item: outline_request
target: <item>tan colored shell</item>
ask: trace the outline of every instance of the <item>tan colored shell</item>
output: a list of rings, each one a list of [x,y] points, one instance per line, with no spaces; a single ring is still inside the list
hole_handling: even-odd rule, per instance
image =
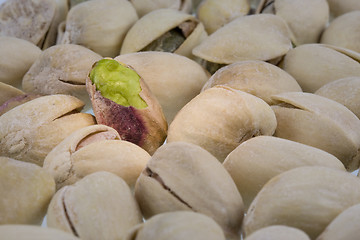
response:
[[[276,128],[276,121],[275,116],[269,105],[259,98],[247,93],[224,86],[216,86],[202,92],[181,109],[169,126],[167,142],[184,141],[199,145],[214,155],[222,163],[227,155],[233,150],[242,142],[252,137],[259,135],[272,135]]]
[[[291,140],[319,148],[332,154],[342,161],[347,170],[352,171],[359,168],[360,160],[359,150],[360,146],[360,120],[351,111],[341,104],[329,99],[310,93],[294,93],[284,93],[273,96],[274,100],[278,101],[279,105],[272,107],[276,115],[278,125],[275,132],[275,136]]]
[[[341,170],[345,170],[344,166],[339,159],[328,153],[319,149],[292,141],[271,136],[257,136],[246,141],[241,144],[226,157],[223,165],[232,177],[243,199],[246,210],[257,194],[269,179],[277,175],[288,170],[298,167],[315,165],[328,167]]]
[[[1,82],[17,87],[21,87],[22,79],[25,74],[40,55],[42,51],[35,45],[25,40],[17,38],[12,37],[8,37],[0,36],[0,56],[2,56],[0,59],[0,82]]]
[[[0,155],[9,157],[24,161],[35,163],[41,166],[46,155],[67,136],[77,129],[94,124],[95,122],[92,115],[84,113],[76,113],[76,110],[83,108],[83,103],[76,98],[68,95],[51,95],[40,97],[20,105],[0,116]]]
[[[281,67],[296,79],[304,92],[314,92],[324,85],[332,81],[342,78],[356,76],[360,76],[360,54],[355,52],[351,52],[345,49],[341,49],[319,44],[304,44],[293,49],[288,52],[285,57]]]
[[[359,10],[347,13],[340,16],[333,20],[323,33],[321,39],[321,43],[333,45],[340,47],[346,48],[360,53],[360,30],[359,32],[360,24],[360,8]]]
[[[317,167],[313,166],[296,168],[285,172],[271,179],[262,189],[258,194],[252,203],[245,217],[244,226],[245,235],[248,235],[257,230],[264,227],[274,225],[284,225],[301,229],[308,234],[311,239],[316,239],[333,219],[344,210],[353,205],[360,203],[360,179],[349,173],[325,167]]]
[[[269,104],[274,104],[270,96],[276,94],[283,92],[300,92],[302,91],[299,85],[293,77],[280,68],[272,64],[266,62],[254,60],[250,60],[248,61],[241,61],[226,66],[220,69],[214,74],[211,77],[206,83],[203,88],[204,90],[217,85],[223,85],[249,93],[262,99]]]
[[[226,240],[223,232],[219,225],[212,219],[204,214],[185,211],[175,211],[173,212],[169,212],[158,214],[148,220],[144,223],[136,227],[128,233],[124,240],[168,240],[169,236],[173,240],[195,239],[198,240]]]
[[[24,92],[19,89],[7,84],[0,82],[0,108],[2,104],[3,104],[8,100],[14,97],[20,96],[26,93],[24,93]]]
[[[196,56],[211,62],[223,64],[230,64],[238,61],[249,60],[261,60],[266,61],[278,58],[286,54],[292,47],[290,37],[290,32],[284,20],[277,16],[270,14],[258,14],[256,15],[251,15],[238,18],[227,24],[212,34],[193,49],[193,54]]]
[[[40,167],[34,164],[19,161],[5,157],[0,157],[0,183],[1,181],[0,192],[1,197],[0,206],[0,224],[41,224],[46,213],[47,208],[53,195],[55,192],[55,182],[51,175]],[[0,229],[0,236],[4,237]]]
[[[335,17],[339,16],[345,13],[357,10],[360,10],[360,2],[357,0],[340,0],[342,1],[336,0],[327,0],[329,4],[330,9],[330,13]]]
[[[101,55],[104,57],[114,57],[118,55],[125,35],[130,28],[138,19],[138,17],[134,8],[128,0],[94,0],[81,3],[70,9],[66,21],[66,30],[60,43],[70,43],[84,46]]]
[[[142,222],[142,218],[140,210],[126,182],[119,177],[109,172],[96,172],[85,177],[73,185],[61,188],[54,196],[50,203],[47,214],[47,226],[69,232],[82,239],[122,239],[128,231],[134,226]]]
[[[246,236],[246,240],[287,240],[291,239],[292,240],[310,240],[310,239],[305,232],[299,229],[282,225],[272,225],[274,226],[265,227],[258,230],[254,232],[247,237]]]
[[[192,9],[192,0],[130,0],[131,4],[132,3],[136,10],[139,17],[141,17],[147,14],[152,11],[159,9],[166,8],[174,9],[180,11],[188,13],[190,13]]]
[[[32,94],[27,94],[23,93],[23,94],[13,97],[4,102],[1,106],[0,104],[0,116],[12,109],[22,104],[32,100],[41,96],[42,95]],[[5,96],[8,94],[4,94]],[[7,92],[10,93],[12,92]]]
[[[159,213],[184,210],[198,212],[206,215],[214,219],[222,228],[228,237],[239,238],[239,232],[243,216],[243,205],[241,197],[235,185],[230,176],[216,158],[202,148],[191,143],[179,142],[174,143],[168,143],[160,147],[154,154],[148,163],[146,168],[140,176],[135,187],[135,196],[146,219]]]
[[[188,102],[200,92],[202,87],[209,77],[205,70],[197,63],[185,57],[176,54],[165,52],[140,52],[121,55],[115,58],[115,60],[122,62],[133,67],[144,80],[152,92],[158,100],[161,106],[167,121],[170,124],[178,111]]]

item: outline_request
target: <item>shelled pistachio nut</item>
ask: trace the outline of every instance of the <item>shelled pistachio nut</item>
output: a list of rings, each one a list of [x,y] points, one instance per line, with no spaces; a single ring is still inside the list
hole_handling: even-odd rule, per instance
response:
[[[299,229],[282,225],[272,225],[274,226],[265,227],[258,230],[254,232],[247,237],[245,238],[248,240],[290,240],[288,239],[297,240],[310,240],[310,239],[307,234],[303,231]]]
[[[173,212],[169,212],[158,214],[148,220],[144,223],[135,227],[130,231],[128,233],[124,240],[182,240],[186,239],[207,240],[226,240],[223,232],[219,225],[212,219],[204,214],[187,211],[175,211]]]
[[[118,55],[124,38],[126,33],[129,29],[138,19],[137,13],[131,3],[126,0],[94,0],[81,3],[70,9],[66,21],[66,29],[60,43],[70,43],[84,46],[101,55],[104,57],[114,57]]]
[[[276,225],[284,225],[300,229],[307,233],[310,238],[314,239],[321,234],[330,222],[339,214],[350,206],[360,203],[360,179],[350,173],[325,167],[310,166],[312,167],[301,167],[290,170],[280,174],[270,180],[260,191],[252,203],[245,217],[244,224],[244,231],[246,236],[259,229],[267,226]]]
[[[90,97],[97,122],[112,127],[118,131],[122,140],[130,141],[143,148],[151,154],[165,141],[167,134],[167,123],[164,115],[161,106],[144,81],[135,70],[113,59],[102,59],[94,64],[93,67],[86,80],[86,87]]]
[[[0,116],[7,112],[8,111],[22,104],[32,100],[41,96],[42,95],[34,94],[24,94],[26,93],[19,95],[11,98],[6,101],[2,104],[0,106]],[[4,95],[6,95],[5,93]]]
[[[321,149],[333,155],[341,160],[347,170],[352,171],[359,168],[360,160],[359,150],[360,146],[360,120],[348,109],[343,105],[332,100],[310,93],[284,93],[272,96],[279,104],[271,106],[276,115],[277,123],[277,127],[274,135],[278,137],[295,141]]]
[[[198,212],[206,215],[214,219],[222,228],[227,236],[239,239],[239,232],[243,217],[243,204],[242,199],[233,181],[228,173],[215,157],[202,148],[191,143],[179,142],[174,143],[168,143],[162,146],[157,150],[148,163],[145,169],[140,176],[135,186],[135,195],[145,219],[160,213],[184,210]],[[168,171],[170,169],[177,170],[175,171]]]
[[[203,90],[204,90],[217,85],[223,85],[249,93],[260,98],[270,105],[274,103],[271,98],[271,95],[277,94],[283,92],[300,92],[302,91],[296,80],[286,72],[280,68],[272,64],[266,62],[255,60],[249,60],[247,61],[241,61],[223,67],[216,71],[204,85]]]
[[[266,183],[273,177],[285,171],[298,167],[315,165],[328,167],[345,171],[344,165],[334,156],[322,150],[306,145],[292,141],[271,136],[257,136],[246,141],[241,144],[228,155],[223,164],[232,177],[243,199],[246,210],[257,194]]]
[[[281,66],[284,70],[294,77],[302,88],[304,92],[314,92],[324,85],[338,79],[347,77],[360,76],[360,54],[353,51],[351,53],[349,50],[331,47],[326,45],[318,44],[305,44],[292,49],[287,53]]]
[[[330,13],[335,17],[339,16],[345,13],[357,10],[360,10],[360,2],[357,0],[344,0],[340,1],[336,0],[327,0],[329,4],[330,9]]]
[[[18,160],[35,163],[42,166],[44,159],[48,153],[66,137],[73,132],[78,129],[95,123],[93,116],[89,114],[77,112],[83,107],[83,102],[76,98],[68,95],[49,95],[40,97],[20,105],[0,116],[0,155],[10,157]]]
[[[141,17],[147,14],[152,11],[159,9],[166,8],[168,8],[176,10],[187,13],[191,13],[192,7],[192,0],[130,0],[131,4],[132,3],[136,10],[139,17]]]
[[[64,187],[57,191],[50,203],[47,214],[47,226],[59,229],[72,234],[84,240],[91,239],[122,239],[128,231],[134,226],[142,222],[142,218],[140,210],[126,182],[119,177],[109,172],[97,172],[89,175],[72,185]]]
[[[21,87],[22,79],[25,74],[40,55],[42,53],[41,49],[32,43],[25,40],[13,37],[0,36],[0,55],[2,56],[0,59],[0,83],[3,83],[11,85],[15,87]]]
[[[202,92],[194,98],[180,110],[169,127],[167,142],[183,141],[192,143],[201,146],[215,156],[222,163],[227,155],[241,143],[249,138],[260,135],[271,135],[275,132],[276,126],[276,120],[275,115],[270,106],[265,102],[259,98],[247,93],[228,87],[219,85],[206,90]]]
[[[162,108],[167,121],[170,124],[178,111],[188,102],[198,94],[200,93],[202,87],[209,77],[207,72],[197,63],[190,59],[180,55],[166,52],[140,52],[121,55],[114,59],[131,66],[142,76],[152,92],[158,100]]]
[[[14,97],[17,97],[25,94],[23,91],[8,84],[1,82],[0,83],[0,106],[4,104],[5,102]]]
[[[55,182],[51,175],[40,167],[34,164],[19,161],[5,157],[0,157],[0,180],[1,184],[0,188],[0,192],[2,200],[0,202],[0,210],[1,214],[0,219],[0,224],[41,224],[46,213],[47,208],[53,195],[55,192]],[[4,234],[0,234],[3,238]]]
[[[191,58],[193,58],[192,49],[202,41],[207,36],[202,23],[197,20],[194,16],[172,9],[160,9],[153,11],[139,19],[131,28],[126,35],[121,50],[120,54],[123,54],[142,51],[154,51],[171,52]]]

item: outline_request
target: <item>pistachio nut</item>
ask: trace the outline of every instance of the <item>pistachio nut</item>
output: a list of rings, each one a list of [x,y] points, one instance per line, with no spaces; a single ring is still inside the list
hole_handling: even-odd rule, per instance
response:
[[[242,142],[252,137],[260,135],[272,135],[276,128],[276,120],[275,115],[270,106],[259,98],[247,93],[228,87],[219,85],[206,90],[202,92],[194,98],[180,110],[169,127],[167,142],[184,141],[199,145],[211,153],[222,163],[227,155],[237,147]]]
[[[0,116],[2,115],[13,108],[27,102],[32,100],[36,98],[41,96],[42,95],[34,94],[24,94],[26,93],[19,95],[11,98],[6,101],[2,104],[0,106]],[[6,95],[5,93],[4,95]]]
[[[0,56],[2,56],[0,59],[0,83],[8,84],[18,88],[21,87],[22,79],[25,74],[40,55],[42,51],[41,49],[32,43],[22,39],[11,37],[0,36]]]
[[[46,210],[55,191],[55,182],[51,175],[37,165],[20,161],[5,157],[0,157],[0,192],[1,196],[0,207],[0,224],[41,224],[46,213]],[[4,235],[0,234],[3,238]]]
[[[349,77],[336,80],[332,82],[326,84],[317,90],[315,94],[331,99],[340,103],[347,107],[350,110],[360,119],[360,107],[358,103],[360,96],[360,76],[358,77]]]
[[[292,49],[287,53],[281,66],[284,70],[294,77],[305,92],[314,92],[325,84],[338,79],[347,77],[360,76],[360,54],[353,51],[331,47],[327,45],[317,44],[305,44]]]
[[[295,141],[321,149],[333,155],[341,160],[347,170],[352,171],[359,168],[360,160],[359,150],[360,146],[360,120],[348,109],[343,105],[337,102],[321,96],[309,93],[301,93],[294,92],[290,93],[284,93],[272,96],[274,100],[278,101],[278,105],[273,105],[272,108],[276,115],[277,123],[277,127],[274,135],[283,138]]]
[[[357,10],[360,10],[360,2],[357,0],[340,0],[342,1],[334,0],[327,0],[330,8],[330,13],[335,17],[339,16],[345,13]]]
[[[83,103],[76,98],[68,95],[49,95],[40,97],[20,105],[0,116],[0,155],[10,157],[19,160],[35,163],[42,166],[43,161],[47,154],[67,136],[78,129],[95,123],[93,116],[85,113],[77,113],[83,107]]]
[[[130,0],[131,4],[132,3],[136,10],[139,17],[141,17],[152,11],[159,9],[166,8],[174,9],[180,11],[188,13],[190,13],[192,9],[192,0]]]
[[[289,74],[280,68],[272,64],[263,61],[255,60],[249,60],[247,61],[241,61],[223,67],[216,71],[206,83],[203,88],[204,90],[217,85],[223,85],[249,93],[260,98],[270,105],[274,103],[271,98],[271,95],[277,94],[283,92],[300,92],[302,91],[296,80]]]
[[[130,141],[143,148],[151,154],[165,141],[167,134],[167,123],[161,108],[161,106],[144,81],[135,70],[113,59],[103,59],[95,63],[89,75],[86,80],[86,86],[92,103],[93,109],[97,122],[115,128],[119,133],[122,140]]]
[[[239,232],[243,217],[243,204],[242,199],[234,183],[229,174],[216,158],[199,146],[190,143],[180,142],[175,143],[168,143],[162,146],[156,151],[139,177],[135,186],[135,197],[138,202],[144,217],[147,218],[160,213],[184,210],[188,211],[192,211],[204,214],[214,219],[223,229],[227,237],[239,240],[240,234]]]
[[[142,76],[152,92],[158,100],[162,108],[167,121],[170,124],[178,111],[188,102],[198,94],[200,93],[202,87],[209,77],[207,72],[196,62],[186,57],[177,54],[165,52],[152,52],[140,52],[121,55],[114,59],[131,66]]]
[[[250,9],[250,5],[248,0],[224,0],[220,1],[214,0],[203,0],[197,9],[196,14],[199,19],[204,25],[205,29],[208,34],[211,34],[221,27],[238,17],[243,16],[249,13]]]
[[[67,16],[66,23],[66,29],[60,43],[70,43],[84,46],[101,55],[104,57],[114,57],[118,55],[121,46],[126,33],[129,29],[138,19],[137,13],[131,3],[127,0],[94,0],[90,1],[86,1],[71,8]]]
[[[258,230],[254,232],[247,237],[246,236],[246,240],[287,240],[291,239],[294,240],[310,240],[310,239],[307,234],[303,231],[299,229],[282,225],[272,225],[274,226],[265,227]]]
[[[142,218],[140,210],[126,182],[114,174],[107,172],[97,172],[89,175],[80,180],[73,185],[66,186],[57,191],[50,203],[47,214],[47,226],[59,229],[72,234],[84,240],[91,239],[122,239],[129,230],[134,226],[142,222]]]
[[[202,23],[197,20],[194,16],[172,9],[160,9],[153,11],[139,19],[131,28],[126,35],[121,50],[120,54],[132,53],[142,51],[154,51],[171,52],[191,58],[193,58],[192,49],[202,41],[207,36]]]
[[[135,227],[128,233],[124,240],[182,240],[186,239],[207,240],[225,240],[224,234],[220,226],[211,218],[203,214],[187,211],[176,211],[172,212],[168,212],[155,215],[142,224]]]
[[[0,83],[0,106],[4,104],[5,102],[14,97],[17,97],[25,94],[24,92],[19,89],[5,83],[1,82]]]
[[[40,94],[44,95],[61,94],[73,95],[81,100],[86,104],[85,109],[86,111],[91,106],[89,97],[85,87],[86,81],[86,77],[94,63],[102,58],[100,55],[82,46],[71,44],[63,44],[59,45],[53,46],[43,51],[41,55],[37,59],[23,78],[22,85],[23,90],[27,92]]]
[[[310,166],[293,169],[280,174],[271,179],[261,190],[255,198],[250,207],[244,219],[244,231],[246,236],[259,229],[267,226],[276,225],[284,225],[297,228],[303,230],[312,239],[316,239],[333,219],[344,210],[353,205],[360,203],[360,179],[350,173],[326,167]]]
[[[321,39],[321,43],[333,45],[341,47],[355,51],[360,53],[360,31],[358,30],[360,27],[360,9],[357,11],[355,11],[344,14],[334,19],[325,30],[322,35]]]
[[[348,208],[339,214],[326,228],[323,232],[316,240],[338,240],[336,239],[349,240],[356,239],[360,235],[360,231],[357,224],[360,220],[360,203]]]

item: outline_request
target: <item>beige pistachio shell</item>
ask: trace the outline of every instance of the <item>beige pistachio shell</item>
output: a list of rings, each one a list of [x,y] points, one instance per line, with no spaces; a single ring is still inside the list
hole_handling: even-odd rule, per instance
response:
[[[2,104],[3,105],[5,102],[14,97],[17,97],[22,95],[25,94],[24,92],[19,89],[5,83],[1,82],[0,83],[0,109]]]
[[[168,8],[188,13],[190,13],[192,9],[192,1],[190,0],[130,0],[131,4],[132,3],[136,10],[139,17],[141,17],[151,12],[152,11],[159,9]]]
[[[7,112],[0,117],[0,155],[14,158],[18,160],[35,163],[42,166],[43,161],[47,154],[67,136],[78,129],[95,123],[93,116],[85,113],[77,113],[75,112],[83,107],[83,103],[76,98],[68,95],[50,95],[37,98],[16,107]]]
[[[347,13],[340,16],[333,20],[323,33],[321,39],[321,43],[333,45],[349,49],[360,53],[360,30],[359,32],[360,24],[360,8],[359,10]]]
[[[329,224],[321,235],[316,240],[335,240],[339,239],[346,240],[350,240],[357,239],[360,234],[360,230],[357,224],[360,220],[360,204],[357,204],[348,208],[342,212]]]
[[[282,64],[282,68],[296,79],[304,92],[314,92],[324,85],[338,79],[347,77],[360,76],[360,57],[356,58],[356,53],[344,51],[336,50],[325,45],[317,44],[304,44],[289,51],[286,55]]]
[[[220,226],[212,219],[204,214],[187,211],[175,211],[155,215],[155,216],[149,219],[143,224],[130,231],[126,238],[123,240],[182,240],[186,239],[207,240],[225,240],[224,234]]]
[[[250,5],[248,0],[224,0],[220,1],[214,0],[203,0],[199,6],[196,13],[199,20],[203,23],[208,34],[211,34],[221,27],[238,17],[246,15],[250,10]]]
[[[26,93],[19,95],[11,98],[6,101],[1,105],[0,106],[0,116],[7,112],[8,111],[22,104],[32,100],[36,98],[41,96],[42,95],[32,94],[24,94]],[[6,97],[6,94],[5,95]]]
[[[224,86],[216,86],[204,91],[194,98],[180,110],[169,127],[167,142],[183,141],[192,143],[201,146],[215,156],[222,163],[227,155],[233,150],[242,142],[252,137],[259,135],[272,135],[276,128],[276,121],[275,116],[269,105],[259,98],[247,93]]]
[[[294,240],[310,240],[310,239],[307,234],[303,231],[299,229],[282,225],[272,225],[274,226],[265,227],[258,230],[254,232],[247,237],[246,236],[246,240],[287,240],[291,239]]]
[[[332,154],[341,160],[347,170],[352,171],[359,168],[360,154],[359,156],[360,138],[360,120],[348,109],[343,105],[327,98],[309,93],[294,93],[284,93],[273,96],[274,100],[278,101],[278,105],[272,107],[276,115],[277,123],[277,128],[275,132],[275,136],[291,140],[322,149],[327,152]]]
[[[34,164],[19,161],[5,157],[0,157],[0,180],[1,184],[0,189],[1,200],[0,205],[0,224],[41,224],[46,213],[47,208],[53,195],[55,192],[55,182],[51,175],[40,167]],[[4,237],[0,229],[0,236]]]
[[[134,226],[142,222],[142,217],[138,206],[126,182],[119,177],[109,172],[96,172],[85,177],[73,185],[61,188],[54,196],[50,203],[47,214],[47,226],[69,232],[82,239],[122,239],[129,230]]]
[[[9,240],[50,240],[48,239],[57,240],[80,240],[71,234],[55,229],[51,228],[36,226],[24,225],[12,225],[0,225],[0,234],[4,239]]]
[[[172,122],[173,119],[178,111],[188,102],[198,94],[200,93],[202,87],[209,77],[205,70],[197,63],[183,56],[166,52],[140,52],[121,55],[115,58],[115,60],[122,62],[133,67],[144,80],[152,92],[158,100],[161,106],[168,123]]]
[[[257,136],[246,141],[241,144],[226,157],[223,165],[232,177],[244,201],[245,206],[247,209],[257,194],[266,183],[273,177],[281,173],[294,168],[304,166],[309,166],[313,165],[324,166],[345,171],[344,166],[340,160],[328,153],[319,149],[303,144],[288,140],[270,136]]]
[[[148,163],[146,168],[140,176],[135,187],[135,196],[145,217],[147,218],[160,213],[181,210],[192,211],[202,213],[214,219],[222,228],[227,236],[235,239],[240,237],[239,232],[243,216],[243,205],[241,197],[233,181],[228,173],[215,157],[202,148],[191,143],[179,142],[174,143],[168,143],[160,147],[154,154]]]
[[[266,62],[255,60],[251,60],[247,61],[240,61],[223,67],[213,74],[203,87],[204,90],[217,85],[223,85],[249,93],[262,99],[269,104],[274,104],[270,96],[276,94],[283,92],[300,92],[302,91],[296,80],[286,72],[280,68],[272,64]]]
[[[17,87],[21,87],[22,79],[25,74],[40,55],[42,51],[37,46],[30,42],[25,40],[13,37],[0,36],[0,56],[2,56],[0,59],[0,82],[8,84]]]
[[[327,0],[329,4],[330,9],[330,13],[335,17],[339,16],[345,13],[357,10],[360,10],[360,2],[357,0],[340,0],[342,1],[336,0]]]
[[[196,56],[211,62],[223,64],[230,64],[238,61],[247,60],[261,60],[266,61],[281,57],[287,53],[292,47],[290,37],[290,32],[284,20],[277,16],[270,14],[258,14],[256,15],[251,15],[238,18],[227,24],[212,34],[193,49],[193,54]]]
[[[66,21],[66,30],[60,43],[70,43],[84,46],[101,55],[104,57],[114,57],[118,55],[125,35],[130,28],[138,19],[138,17],[134,8],[128,0],[94,0],[81,3],[70,9]]]
[[[326,167],[300,167],[285,172],[271,179],[262,189],[258,194],[252,203],[245,217],[244,224],[244,231],[247,236],[257,230],[264,227],[274,225],[284,225],[301,229],[308,234],[311,239],[315,239],[327,226],[336,216],[349,207],[360,202],[360,179],[350,173],[333,169]]]

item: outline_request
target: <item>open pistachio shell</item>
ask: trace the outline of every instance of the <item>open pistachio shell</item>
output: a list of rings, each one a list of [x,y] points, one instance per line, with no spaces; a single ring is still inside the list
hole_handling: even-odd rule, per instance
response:
[[[335,17],[339,16],[345,13],[357,10],[360,10],[360,2],[357,0],[340,0],[342,1],[336,0],[327,0],[329,4],[330,9],[330,13]]]
[[[152,11],[159,9],[166,8],[174,9],[180,11],[188,13],[190,13],[192,9],[192,0],[130,0],[131,4],[132,3],[136,10],[139,17],[141,17]]]
[[[0,189],[0,194],[2,199],[0,203],[0,210],[1,214],[0,219],[0,224],[41,224],[46,213],[47,208],[53,195],[55,192],[55,182],[51,175],[49,174],[43,169],[35,164],[18,161],[7,157],[0,157],[0,180],[1,184]],[[5,237],[0,232],[1,237]]]
[[[274,100],[278,101],[278,105],[273,105],[272,108],[276,114],[277,124],[277,128],[274,135],[283,138],[291,140],[319,148],[327,152],[332,154],[342,161],[347,170],[352,171],[359,168],[360,160],[359,150],[360,146],[360,120],[348,109],[343,105],[327,98],[309,93],[284,93],[272,96]]]
[[[0,106],[0,116],[7,112],[8,111],[22,104],[32,100],[36,98],[41,96],[42,95],[34,94],[24,94],[26,93],[19,95],[11,98],[6,101],[1,105]]]
[[[134,8],[128,0],[94,0],[81,3],[70,9],[66,21],[66,30],[60,43],[70,43],[84,46],[101,55],[104,57],[114,57],[118,55],[121,45],[126,33],[129,29],[138,19],[138,17]]]
[[[95,123],[93,116],[85,113],[76,113],[84,106],[81,101],[74,97],[66,95],[50,95],[41,97],[35,99],[20,105],[0,116],[0,155],[9,157],[24,161],[35,163],[42,166],[43,161],[47,154],[67,136],[78,129]]]
[[[272,135],[276,128],[276,121],[275,116],[269,105],[259,98],[247,93],[224,86],[216,86],[204,91],[194,98],[180,110],[169,127],[167,142],[184,141],[199,145],[217,157],[219,161],[223,162],[227,155],[241,143],[250,138],[259,135]]]
[[[314,239],[323,232],[327,225],[339,214],[350,206],[360,203],[360,179],[350,173],[333,169],[326,167],[310,166],[312,167],[301,167],[290,170],[280,174],[270,180],[262,189],[258,194],[252,203],[244,219],[244,232],[246,236],[259,229],[267,226],[276,225],[284,225],[300,229],[307,233],[310,238]]]
[[[4,104],[5,102],[14,97],[20,96],[26,93],[24,93],[24,92],[19,89],[7,84],[0,82],[0,106]]]
[[[288,239],[297,240],[310,240],[310,239],[307,234],[303,231],[299,229],[282,225],[272,225],[274,226],[265,227],[258,230],[246,237],[246,240],[290,240]]]
[[[138,206],[126,182],[114,174],[107,172],[96,172],[85,177],[73,185],[62,187],[54,196],[50,203],[47,214],[47,225],[70,233],[82,239],[122,239],[128,231],[134,226],[142,222],[142,217]]]
[[[197,63],[183,56],[176,54],[164,52],[140,52],[121,55],[114,59],[131,66],[142,76],[152,92],[158,100],[161,106],[167,121],[170,124],[178,111],[188,102],[200,92],[202,87],[209,77],[205,70]]]
[[[296,80],[286,72],[280,68],[272,64],[261,61],[253,60],[242,61],[231,64],[221,68],[213,74],[203,87],[204,90],[217,85],[223,85],[249,93],[262,99],[269,104],[274,104],[270,96],[276,94],[283,92],[300,92],[302,91]]]

